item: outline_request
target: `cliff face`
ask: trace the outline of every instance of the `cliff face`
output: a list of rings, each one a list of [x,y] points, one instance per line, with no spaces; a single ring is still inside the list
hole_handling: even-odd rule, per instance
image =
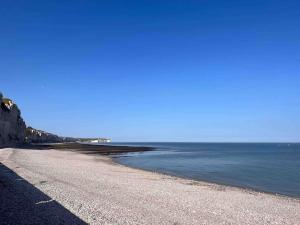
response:
[[[25,142],[26,125],[21,116],[21,113],[16,104],[12,102],[12,100],[3,97],[2,93],[0,93],[0,147],[11,146],[22,144]]]
[[[64,138],[60,137],[57,135],[53,134],[40,130],[35,129],[31,127],[28,127],[26,130],[26,139],[28,143],[56,143],[63,142],[64,140]]]
[[[63,137],[40,130],[35,129],[31,127],[27,127],[21,116],[21,112],[15,103],[11,100],[7,98],[3,98],[3,96],[0,91],[0,147],[6,147],[20,145],[26,143],[50,143],[73,142],[77,141],[82,142],[92,142],[96,141],[105,142],[107,142],[103,140],[108,140],[110,139],[96,138],[81,138]]]

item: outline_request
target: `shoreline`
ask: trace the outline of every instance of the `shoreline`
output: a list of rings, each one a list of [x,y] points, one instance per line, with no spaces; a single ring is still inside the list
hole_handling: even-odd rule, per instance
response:
[[[85,154],[106,155],[120,154],[125,153],[136,152],[140,152],[151,151],[155,149],[151,147],[142,147],[144,146],[134,147],[130,146],[104,145],[98,144],[98,145],[87,143],[68,142],[64,143],[41,143],[29,144],[22,147],[28,149],[47,150],[52,149],[64,151],[73,151]]]
[[[155,171],[137,167],[127,165],[120,162],[113,158],[119,158],[118,154],[119,155],[125,155],[128,153],[135,153],[139,152],[141,153],[147,151],[153,151],[156,149],[153,147],[137,146],[119,145],[121,146],[109,144],[107,145],[83,143],[76,143],[72,142],[70,143],[53,143],[39,144],[29,145],[26,147],[32,148],[33,146],[38,149],[52,149],[64,151],[68,151],[77,152],[82,154],[97,155],[107,157],[111,162],[125,167],[148,172],[156,174],[160,174],[176,178],[182,179],[196,183],[198,182],[210,185],[218,185],[225,188],[235,188],[251,193],[260,193],[287,198],[293,199],[300,200],[300,196],[293,196],[277,193],[265,191],[249,187],[235,185],[231,185],[226,183],[219,182],[215,182],[207,180],[195,179],[165,172],[159,171]]]
[[[23,209],[18,202],[21,201],[25,204],[32,200],[33,210],[37,204],[45,204],[45,212],[53,214],[54,219],[64,219],[64,215],[59,218],[55,216],[57,210],[73,220],[80,218],[86,224],[204,224],[246,224],[250,225],[267,224],[296,224],[300,219],[300,200],[293,198],[251,191],[240,188],[181,178],[150,171],[128,167],[113,161],[110,155],[92,154],[82,154],[78,151],[47,149],[18,149],[8,148],[0,150],[0,163],[7,168],[0,171],[0,180],[4,181],[4,186],[0,184],[0,191],[11,189],[21,192],[17,196],[17,203],[12,203],[17,208],[14,215],[23,214]],[[6,198],[6,205],[10,204],[13,199],[1,194],[0,198]],[[55,202],[55,210],[47,208],[51,199]],[[39,198],[35,200],[37,191],[46,196],[45,200]],[[34,219],[36,215],[29,211],[30,219]],[[52,224],[43,221],[37,224]],[[21,178],[16,180],[16,175],[10,174],[16,174]],[[27,183],[26,188],[22,186]],[[74,219],[70,213],[77,218]],[[23,200],[24,196],[28,197]]]
[[[108,157],[113,163],[129,168],[146,172],[149,172],[155,174],[160,174],[162,175],[171,177],[175,179],[180,179],[193,182],[196,186],[198,182],[200,184],[214,185],[226,188],[231,188],[235,189],[249,193],[256,194],[266,194],[272,196],[278,197],[292,199],[290,200],[295,200],[300,202],[300,196],[291,196],[278,193],[270,192],[242,186],[236,186],[224,183],[219,183],[211,181],[205,180],[199,180],[182,176],[169,173],[165,173],[160,171],[155,171],[139,168],[140,167],[129,166],[125,164],[115,161],[111,155],[103,155],[103,157]]]

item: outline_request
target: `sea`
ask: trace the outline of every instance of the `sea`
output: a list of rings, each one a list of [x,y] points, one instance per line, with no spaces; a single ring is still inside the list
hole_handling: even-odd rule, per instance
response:
[[[153,147],[153,151],[134,153],[126,153],[113,156],[116,162],[132,167],[171,175],[201,181],[205,181],[220,184],[250,189],[258,191],[300,198],[300,143],[158,143],[111,143],[111,145],[142,146]]]

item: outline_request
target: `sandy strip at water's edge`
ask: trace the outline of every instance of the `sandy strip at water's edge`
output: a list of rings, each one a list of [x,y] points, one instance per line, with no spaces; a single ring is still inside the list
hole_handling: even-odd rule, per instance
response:
[[[31,212],[32,220],[43,221],[43,224],[48,224],[46,220],[50,218],[62,219],[66,221],[81,220],[77,224],[89,223],[94,224],[300,224],[300,200],[296,199],[251,191],[243,189],[173,177],[161,174],[131,168],[114,163],[109,157],[56,150],[0,149],[0,162],[9,170],[21,177],[33,187],[50,198],[45,201],[36,198],[28,186],[22,189],[27,202],[32,200],[34,204],[48,206],[53,199],[57,204],[50,209],[59,214],[60,218],[52,217],[51,210],[47,210],[48,213],[39,212],[42,216],[37,215]],[[0,191],[11,187],[17,194],[23,184],[8,173],[1,176],[3,181],[9,184],[0,185]],[[4,206],[1,205],[1,213]]]

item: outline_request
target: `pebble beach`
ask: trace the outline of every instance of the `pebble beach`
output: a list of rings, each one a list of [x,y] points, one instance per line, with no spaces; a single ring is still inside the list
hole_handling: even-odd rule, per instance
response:
[[[243,189],[189,180],[131,168],[115,163],[107,156],[90,154],[83,154],[76,151],[64,151],[56,149],[46,149],[42,150],[5,148],[0,150],[1,169],[0,174],[0,192],[5,193],[1,198],[1,224],[14,224],[14,220],[19,221],[24,221],[24,224],[124,224],[228,224],[300,224],[300,203],[299,199],[251,191]],[[8,197],[9,195],[19,196],[18,201]],[[14,217],[10,217],[10,213],[14,213]],[[40,211],[36,212],[38,206]]]

